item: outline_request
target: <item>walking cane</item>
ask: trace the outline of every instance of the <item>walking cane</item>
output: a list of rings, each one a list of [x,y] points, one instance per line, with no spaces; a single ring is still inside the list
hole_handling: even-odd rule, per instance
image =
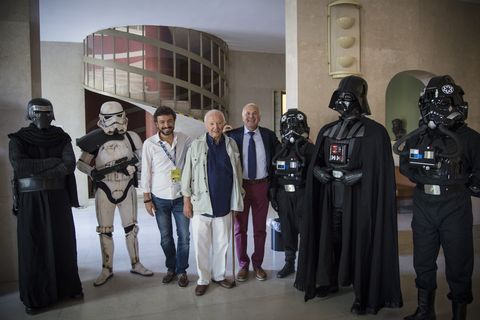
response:
[[[234,221],[235,211],[232,211],[231,215],[232,215],[231,223],[232,235],[232,268],[233,280],[232,285],[236,287],[236,283],[235,278],[236,280],[235,271],[235,242],[234,225]]]

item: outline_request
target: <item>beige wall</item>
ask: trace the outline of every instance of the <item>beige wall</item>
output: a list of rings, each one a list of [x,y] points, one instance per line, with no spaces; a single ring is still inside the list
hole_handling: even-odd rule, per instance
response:
[[[0,4],[0,46],[1,57],[0,62],[0,151],[0,256],[2,261],[0,265],[0,282],[17,280],[17,252],[16,229],[16,219],[11,213],[12,203],[11,199],[10,180],[14,175],[8,158],[8,141],[7,134],[14,132],[27,124],[25,120],[27,102],[40,90],[41,86],[38,62],[39,58],[38,48],[31,46],[30,41],[31,37],[38,37],[38,26],[32,22],[32,30],[30,30],[30,11],[38,20],[38,1],[18,0],[2,0]]]
[[[255,102],[260,107],[262,116],[260,125],[273,130],[274,126],[273,117],[273,92],[276,90],[285,90],[285,55],[281,54],[274,54],[246,52],[230,51],[229,56],[229,122],[234,128],[243,125],[241,118],[241,111],[244,105],[250,102]]]
[[[368,97],[372,111],[372,118],[384,125],[385,119],[385,93],[389,82],[397,73],[407,70],[422,70],[437,74],[450,74],[466,93],[465,99],[470,103],[468,124],[475,129],[480,130],[480,92],[478,88],[480,84],[480,43],[477,38],[480,27],[480,5],[466,2],[447,0],[399,0],[395,1],[373,0],[361,0],[361,67],[362,75],[370,85]],[[316,134],[320,127],[336,118],[337,114],[326,107],[333,91],[338,86],[339,80],[328,76],[327,48],[327,0],[297,0],[297,33],[299,62],[298,69],[298,96],[300,108],[308,114],[312,131],[312,136]],[[287,95],[290,87],[287,80]]]
[[[75,140],[85,134],[85,113],[84,90],[82,86],[82,77],[83,43],[41,42],[41,46],[42,88],[43,96],[51,101],[54,107],[55,116],[56,120],[54,125],[60,126],[69,134],[72,139],[72,143],[77,159],[80,157],[80,150],[76,145]],[[88,200],[87,179],[86,175],[76,170],[75,174],[77,179],[79,200],[81,205],[86,205]]]

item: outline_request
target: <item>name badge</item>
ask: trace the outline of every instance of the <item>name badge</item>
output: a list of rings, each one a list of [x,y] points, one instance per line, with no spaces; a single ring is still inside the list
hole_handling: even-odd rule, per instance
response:
[[[171,176],[172,182],[179,182],[181,179],[181,169],[177,168],[175,168],[171,170]]]

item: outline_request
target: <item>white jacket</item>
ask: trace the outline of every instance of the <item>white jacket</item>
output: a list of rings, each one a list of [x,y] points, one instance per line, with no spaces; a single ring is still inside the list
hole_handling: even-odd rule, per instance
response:
[[[183,195],[191,198],[194,214],[213,214],[213,211],[210,199],[208,183],[208,174],[207,170],[208,166],[207,162],[208,146],[205,133],[193,141],[187,153],[183,170],[181,184],[182,186],[181,191]],[[233,172],[233,182],[231,198],[231,211],[243,212],[243,199],[244,191],[242,187],[242,170],[239,152],[235,141],[224,134],[226,145],[226,150],[230,160]]]

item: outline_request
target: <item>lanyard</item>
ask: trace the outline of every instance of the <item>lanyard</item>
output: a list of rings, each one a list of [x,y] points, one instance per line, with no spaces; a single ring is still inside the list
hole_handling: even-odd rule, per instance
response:
[[[172,156],[167,150],[162,140],[159,141],[162,148],[167,156],[176,168],[175,158],[176,156],[176,145],[173,149],[173,153],[174,151],[173,158]]]

